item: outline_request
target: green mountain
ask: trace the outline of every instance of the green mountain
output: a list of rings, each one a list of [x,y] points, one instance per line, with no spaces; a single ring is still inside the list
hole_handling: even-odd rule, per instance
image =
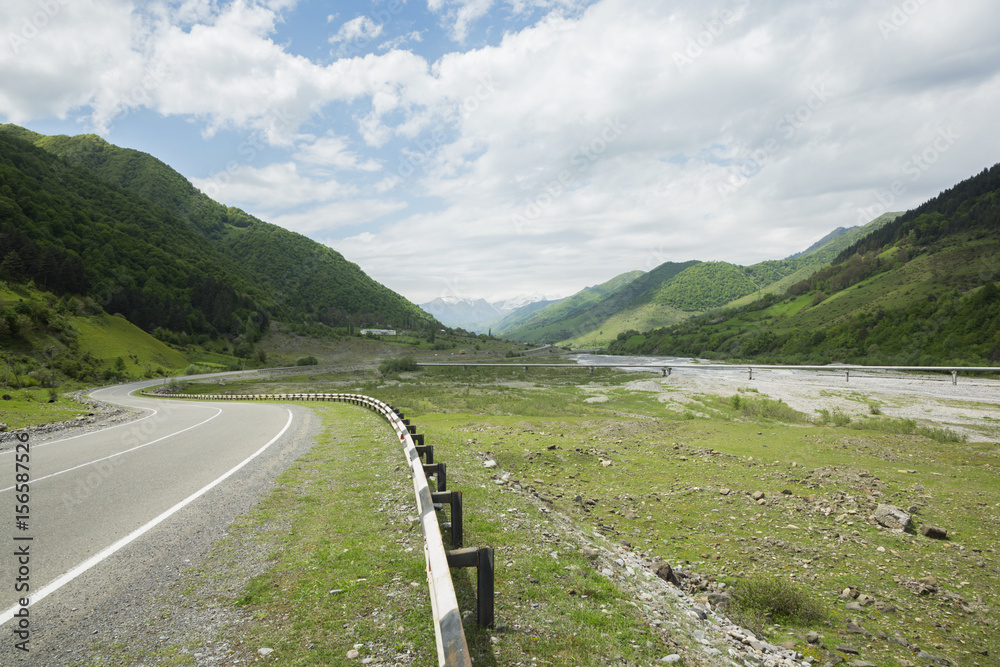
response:
[[[591,306],[584,317],[579,315],[571,337],[558,341],[540,338],[534,332],[518,330],[519,321],[503,330],[508,337],[523,336],[530,342],[556,342],[576,349],[605,347],[624,332],[649,330],[679,323],[708,311],[722,307],[749,303],[767,293],[779,293],[826,265],[851,243],[892,220],[898,213],[885,214],[864,227],[838,228],[805,251],[782,260],[769,260],[747,267],[721,262],[700,262],[694,260],[682,263],[667,262],[607,295],[599,302]],[[549,330],[563,331],[568,328],[557,324]]]
[[[67,355],[74,354],[61,332],[74,328],[68,317],[119,314],[142,330],[176,346],[222,339],[231,355],[257,359],[254,345],[275,318],[304,333],[332,332],[334,327],[377,326],[426,328],[435,321],[404,298],[382,286],[330,248],[207,198],[176,172],[149,155],[115,147],[94,136],[45,137],[12,125],[0,126],[0,280],[8,286],[6,294],[23,294],[0,302],[0,347],[30,355],[51,344]],[[70,322],[61,328],[51,329],[49,321]]]
[[[633,271],[619,275],[604,283],[586,288],[572,296],[539,308],[533,304],[515,311],[493,328],[494,334],[516,341],[538,343],[551,343],[563,340],[573,335],[577,331],[590,328],[594,320],[589,310],[605,298],[643,275],[643,271]]]
[[[772,292],[743,305],[699,317],[677,325],[641,333],[637,330],[624,332],[607,348],[612,353],[681,355],[720,359],[750,359],[786,363],[827,363],[836,361],[885,365],[987,365],[1000,362],[1000,290],[996,284],[1000,268],[1000,164],[961,183],[913,210],[871,223],[866,234],[851,239],[837,238],[843,244],[831,263],[777,292]]]
[[[316,322],[331,326],[428,326],[434,320],[409,301],[379,284],[337,252],[298,234],[260,220],[238,209],[217,203],[199,191],[184,177],[152,156],[138,151],[116,147],[93,135],[51,137],[37,134],[8,124],[0,129],[29,141],[73,165],[86,168],[101,179],[127,190],[168,213],[177,221],[186,224],[194,240],[207,244],[240,269],[255,287],[262,305],[277,319],[292,322]]]

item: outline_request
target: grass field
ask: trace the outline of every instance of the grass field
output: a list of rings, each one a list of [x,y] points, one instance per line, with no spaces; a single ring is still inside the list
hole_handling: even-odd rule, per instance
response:
[[[121,317],[100,314],[91,316],[74,318],[74,325],[78,332],[81,351],[101,360],[112,362],[119,358],[124,360],[127,374],[137,377],[143,377],[149,372],[165,371],[169,373],[180,371],[189,364],[187,359],[180,353],[156,339]]]
[[[514,368],[497,372],[485,369],[425,371],[386,381],[360,377],[306,376],[266,385],[227,385],[226,391],[360,391],[402,408],[448,465],[450,486],[466,493],[467,545],[494,546],[498,551],[497,617],[503,629],[471,632],[480,664],[651,664],[668,653],[679,652],[690,665],[704,658],[683,627],[654,626],[623,578],[604,576],[582,550],[588,546],[620,549],[702,574],[729,585],[771,576],[793,587],[822,608],[826,619],[800,624],[762,619],[764,635],[819,660],[856,657],[836,647],[847,645],[877,665],[911,665],[920,650],[958,665],[987,665],[1000,651],[994,611],[1000,602],[996,545],[1000,543],[1000,451],[995,442],[969,442],[887,426],[891,418],[843,426],[735,388],[731,395],[696,394],[665,385],[662,392],[650,391],[645,377],[603,370],[592,378],[578,370],[531,371]],[[409,502],[393,477],[402,462],[390,450],[374,450],[367,474],[344,462],[299,461],[295,477],[286,478],[254,522],[264,525],[280,516],[347,514],[345,531],[377,552],[408,542],[404,527],[376,538],[368,534],[390,519],[384,509]],[[390,649],[388,630],[358,630],[374,612],[367,597],[343,600],[344,622],[309,613],[286,618],[272,614],[289,599],[269,590],[288,578],[320,592],[355,576],[358,560],[327,562],[317,570],[299,542],[283,534],[270,574],[245,590],[243,604],[277,621],[269,631],[277,637],[293,632],[298,646],[322,640],[345,652],[352,637],[380,661],[393,651],[423,656],[403,664],[426,664],[421,641]],[[329,421],[326,445],[347,456],[353,447],[374,447],[380,427],[338,405],[320,409]],[[375,499],[374,529],[356,517],[343,490],[372,482],[397,496]],[[895,504],[913,513],[914,532],[896,533],[882,528],[871,517],[879,503]],[[378,581],[406,580],[408,569],[368,559]],[[946,527],[948,540],[929,539],[918,532],[923,524]],[[866,603],[849,611],[843,590],[854,589]],[[933,593],[917,595],[917,581],[933,582]],[[861,406],[879,402],[861,391],[854,397]],[[820,634],[820,646],[805,641],[808,630]],[[368,436],[353,430],[352,419],[360,419]]]
[[[89,409],[64,397],[58,397],[55,403],[49,403],[50,394],[47,389],[0,389],[0,395],[8,395],[12,399],[0,401],[0,423],[6,423],[10,431],[32,426],[67,420],[87,413]]]

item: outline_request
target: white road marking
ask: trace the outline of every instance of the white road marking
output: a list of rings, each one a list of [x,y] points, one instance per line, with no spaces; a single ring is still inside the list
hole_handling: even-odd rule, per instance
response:
[[[32,479],[31,483],[34,484],[40,481],[91,465],[117,457],[151,445],[198,427],[214,419],[222,413],[222,409],[216,408],[216,414],[200,423],[191,426],[149,442],[114,454],[47,475]],[[15,487],[13,486],[0,489],[0,493],[11,490]]]
[[[287,423],[276,436],[254,453],[218,478],[147,523],[70,570],[30,596],[30,607],[59,589],[143,535],[153,528],[205,494],[241,469],[265,451],[287,431],[293,420],[293,414],[289,408]],[[21,605],[14,605],[0,615],[0,626],[12,619],[17,611],[21,609]]]

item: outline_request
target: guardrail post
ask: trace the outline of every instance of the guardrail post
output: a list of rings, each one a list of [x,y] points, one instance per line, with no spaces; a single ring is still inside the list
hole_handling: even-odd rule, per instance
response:
[[[753,378],[753,371],[752,367],[747,369],[749,374],[748,380],[752,380]]]
[[[845,370],[845,382],[849,382],[850,372],[849,368],[848,370]]]
[[[440,463],[428,464],[424,464],[423,468],[425,475],[435,475],[437,482],[437,491],[446,491],[446,467],[445,463],[441,462]]]
[[[953,370],[951,371],[952,379],[952,383],[953,385],[957,385],[957,380],[958,372],[957,370]]]
[[[447,552],[447,559],[450,567],[477,567],[477,622],[482,627],[494,627],[495,623],[494,604],[494,549],[490,547],[483,548],[466,548]]]
[[[445,492],[435,492],[431,494],[434,503],[448,503],[451,507],[450,513],[451,533],[451,544],[453,549],[457,549],[462,547],[463,537],[463,504],[461,491],[447,491]]]
[[[424,456],[425,462],[427,464],[434,464],[434,447],[431,445],[423,446],[425,445],[416,445],[415,448],[419,456]]]

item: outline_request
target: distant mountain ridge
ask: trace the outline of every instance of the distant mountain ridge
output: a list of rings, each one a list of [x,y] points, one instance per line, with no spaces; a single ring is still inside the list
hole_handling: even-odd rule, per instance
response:
[[[483,298],[448,296],[438,297],[428,302],[419,305],[423,310],[432,315],[445,325],[477,333],[485,333],[489,331],[508,314],[519,309],[536,307],[538,303],[547,304],[557,300],[537,292],[532,294],[523,294],[504,299],[489,301]]]
[[[783,260],[769,260],[747,267],[724,262],[667,262],[646,273],[639,272],[606,292],[595,301],[583,292],[569,298],[582,297],[584,306],[568,314],[561,304],[539,309],[528,317],[508,319],[493,331],[511,339],[533,343],[556,343],[580,349],[605,347],[624,331],[652,329],[679,323],[709,310],[754,299],[768,292],[781,291],[829,263],[841,251],[859,238],[892,220],[898,213],[886,214],[863,227],[838,228],[804,251]]]
[[[1000,163],[966,180],[910,211],[881,217],[860,230],[838,237],[813,253],[834,254],[830,261],[797,280],[745,302],[660,329],[624,331],[608,346],[608,352],[624,354],[662,354],[781,363],[821,364],[835,362],[886,365],[926,365],[983,366],[1000,364],[1000,189]]]

